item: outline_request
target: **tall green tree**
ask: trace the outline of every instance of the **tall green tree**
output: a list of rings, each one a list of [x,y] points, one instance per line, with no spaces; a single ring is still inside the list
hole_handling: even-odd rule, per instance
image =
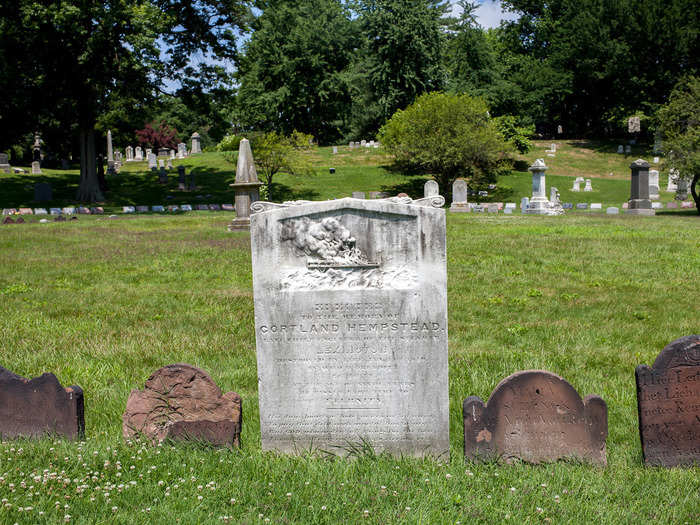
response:
[[[356,28],[346,7],[338,0],[300,0],[293,2],[278,0],[265,0],[257,3],[261,12],[252,25],[254,32],[245,46],[237,74],[240,85],[233,119],[242,129],[275,130],[287,135],[296,130],[312,134],[324,144],[336,140],[344,133],[351,107],[349,73],[348,68],[358,42]]]
[[[654,114],[680,76],[697,72],[700,62],[700,14],[695,0],[670,0],[663,2],[651,0],[504,0],[502,5],[520,15],[516,21],[503,24],[499,33],[503,48],[498,58],[506,65],[505,73],[526,97],[520,109],[529,113],[541,131],[551,133],[561,123],[569,133],[582,136],[618,132],[613,123],[622,122],[622,117],[633,113]]]
[[[700,77],[690,77],[680,81],[676,86],[671,94],[668,102],[659,111],[660,130],[664,138],[665,149],[668,153],[665,162],[668,168],[677,169],[681,177],[689,181],[691,193],[695,202],[699,214],[700,212],[700,197],[697,191],[697,186],[700,181]]]
[[[9,122],[16,113],[24,111],[28,118],[11,122],[13,133],[45,123],[65,131],[73,129],[77,132],[81,162],[81,178],[77,198],[82,201],[101,201],[104,193],[98,181],[95,159],[96,127],[101,116],[117,105],[116,100],[144,103],[153,97],[166,77],[178,79],[186,86],[216,81],[222,71],[205,63],[193,68],[189,60],[193,53],[230,57],[235,55],[235,29],[245,25],[246,5],[244,1],[199,0],[195,2],[179,0],[17,0],[0,4],[0,64],[7,65],[14,75],[10,80],[4,75],[0,89],[8,88],[9,98],[0,103],[0,122]],[[165,58],[161,57],[162,42],[168,47]]]
[[[443,0],[357,0],[354,4],[364,41],[354,65],[355,81],[353,96],[353,134],[358,138],[376,133],[380,126],[398,110],[407,107],[422,93],[443,89],[444,79],[441,54],[443,50],[444,34],[443,30],[449,22],[445,15],[451,4]]]

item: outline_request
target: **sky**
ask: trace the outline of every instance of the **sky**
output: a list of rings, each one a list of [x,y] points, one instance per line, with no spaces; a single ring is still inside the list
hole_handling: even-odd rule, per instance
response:
[[[493,28],[498,26],[502,20],[513,20],[518,17],[513,13],[507,13],[502,11],[500,1],[496,0],[481,0],[479,8],[476,10],[477,20],[480,25],[485,28]],[[457,4],[457,0],[453,0],[454,7],[453,10],[453,14],[459,14],[460,10]]]

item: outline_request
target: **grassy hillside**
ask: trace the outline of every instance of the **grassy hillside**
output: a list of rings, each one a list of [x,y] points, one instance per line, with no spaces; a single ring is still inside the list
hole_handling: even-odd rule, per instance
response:
[[[224,231],[230,215],[216,212],[175,217],[88,217],[75,222],[0,227],[0,365],[27,377],[53,370],[64,385],[79,384],[85,391],[87,437],[84,443],[11,441],[0,443],[0,523],[300,523],[616,523],[696,523],[700,518],[698,469],[642,468],[633,369],[639,363],[651,364],[664,345],[678,337],[699,332],[695,287],[700,275],[696,217],[668,216],[645,218],[572,215],[560,218],[447,214],[451,460],[448,464],[408,459],[397,460],[368,454],[351,461],[274,455],[260,450],[249,235]],[[609,408],[608,467],[598,468],[574,463],[534,466],[465,463],[462,451],[461,402],[471,394],[486,399],[499,381],[518,369],[544,368],[566,377],[581,394],[599,393]],[[218,451],[195,445],[153,447],[125,443],[121,437],[121,415],[131,388],[140,388],[156,367],[183,361],[206,369],[223,389],[241,393],[245,412],[241,451]]]
[[[354,191],[383,191],[393,194],[404,192],[414,197],[421,196],[425,176],[409,176],[391,169],[391,160],[382,150],[360,148],[351,150],[346,146],[340,146],[338,155],[333,155],[330,147],[319,148],[308,154],[315,171],[313,176],[295,176],[280,174],[275,177],[275,200],[323,200],[348,196]],[[564,202],[601,202],[605,206],[619,206],[629,198],[629,164],[639,156],[652,161],[651,153],[640,146],[629,156],[616,154],[616,144],[579,141],[559,141],[560,148],[554,158],[546,157],[543,149],[551,144],[539,140],[531,153],[519,158],[529,165],[536,157],[544,158],[548,166],[547,185],[557,187]],[[107,211],[115,211],[126,205],[233,203],[233,194],[229,187],[235,177],[235,166],[226,160],[222,153],[210,152],[173,162],[186,166],[188,173],[194,172],[198,189],[192,193],[177,190],[177,171],[172,169],[168,185],[159,185],[157,175],[148,171],[146,162],[125,164],[120,175],[108,178],[109,191],[105,205]],[[43,175],[20,174],[0,175],[0,208],[74,205],[79,179],[78,169],[64,170],[43,169]],[[471,198],[482,202],[519,202],[522,197],[531,196],[531,177],[527,171],[514,171],[511,175],[500,178],[497,189],[484,198]],[[41,204],[33,201],[33,185],[41,180],[53,184],[54,201]],[[594,191],[575,193],[570,191],[575,176],[592,177]],[[673,194],[665,192],[667,176],[663,171],[660,180],[662,203],[673,201]],[[328,172],[331,167],[336,169],[335,175]]]

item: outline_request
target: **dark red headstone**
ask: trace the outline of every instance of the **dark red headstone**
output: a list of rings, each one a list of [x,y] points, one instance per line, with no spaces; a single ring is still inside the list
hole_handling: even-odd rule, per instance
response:
[[[651,368],[645,365],[639,365],[636,369],[636,380],[640,435],[645,465],[670,467],[674,466],[700,464],[700,335],[691,335],[673,341],[662,350]]]
[[[517,372],[499,383],[485,405],[480,398],[474,396],[467,398],[463,405],[464,431],[465,441],[464,445],[466,458],[489,460],[502,458],[509,462],[514,459],[519,459],[532,463],[549,462],[564,458],[576,458],[596,464],[606,465],[607,405],[601,397],[591,394],[583,400],[572,386],[562,378],[548,371],[531,370]]]
[[[72,439],[81,438],[84,434],[84,416],[83,391],[79,386],[62,387],[54,374],[47,373],[32,379],[26,379],[0,366],[0,438],[39,437],[46,435],[60,435]]]
[[[16,222],[9,216],[7,216],[3,219],[2,224],[13,224]]]
[[[143,435],[154,443],[168,439],[205,441],[218,446],[239,447],[242,418],[242,404],[240,396],[232,391],[224,395],[208,374],[202,370],[187,364],[172,364],[155,371],[146,382],[144,390],[132,390],[123,417],[123,434],[126,439]]]

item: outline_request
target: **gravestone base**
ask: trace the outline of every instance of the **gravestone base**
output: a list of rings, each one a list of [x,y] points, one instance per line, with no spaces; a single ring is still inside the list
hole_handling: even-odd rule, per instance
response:
[[[228,227],[228,231],[243,231],[250,230],[250,217],[246,217],[242,218],[236,218],[232,220]]]
[[[625,210],[625,213],[631,215],[650,216],[654,216],[656,211],[650,208],[629,208]]]
[[[459,203],[453,203],[450,207],[450,212],[453,213],[466,213],[471,212],[471,208],[468,202],[461,202]]]

